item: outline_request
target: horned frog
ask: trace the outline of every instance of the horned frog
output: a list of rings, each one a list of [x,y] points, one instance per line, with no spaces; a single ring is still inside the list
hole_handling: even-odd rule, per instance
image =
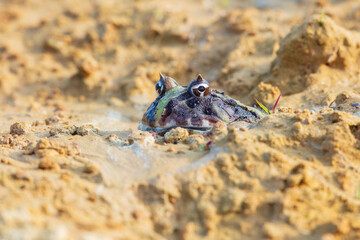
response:
[[[148,108],[138,126],[138,130],[151,131],[161,134],[173,128],[180,127],[191,130],[204,131],[208,131],[219,122],[223,122],[229,124],[240,121],[250,123],[254,123],[266,115],[262,111],[254,107],[247,106],[217,90],[210,89],[209,83],[200,74],[187,86],[180,86],[172,77],[164,76],[160,72],[160,79],[156,84],[155,89],[158,94],[157,98]]]

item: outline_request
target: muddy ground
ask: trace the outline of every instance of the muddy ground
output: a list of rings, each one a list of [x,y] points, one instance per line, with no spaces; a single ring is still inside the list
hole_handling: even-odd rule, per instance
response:
[[[29,0],[0,0],[0,239],[332,239],[360,239],[360,1],[320,1],[300,0],[296,1],[228,0],[179,1],[141,0],[133,1]],[[220,126],[208,134],[175,135],[173,140],[137,130],[137,125],[147,107],[157,97],[154,87],[160,71],[186,85],[199,73],[214,87],[247,104],[253,106],[255,97],[271,108],[279,94],[283,95],[276,113],[266,117],[251,129],[233,126]],[[177,144],[172,143],[178,137]]]

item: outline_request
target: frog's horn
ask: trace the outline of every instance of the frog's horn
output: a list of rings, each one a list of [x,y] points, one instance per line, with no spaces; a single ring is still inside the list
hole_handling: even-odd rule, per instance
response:
[[[166,76],[164,76],[161,72],[160,74],[160,81],[163,85],[165,88],[165,90],[168,90],[174,87],[179,85],[173,78]]]
[[[199,75],[198,73],[197,80],[203,80],[203,78],[200,73]]]

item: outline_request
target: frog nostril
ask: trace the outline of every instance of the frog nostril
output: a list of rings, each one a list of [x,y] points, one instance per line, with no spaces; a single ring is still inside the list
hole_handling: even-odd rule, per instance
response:
[[[193,108],[194,108],[200,104],[201,102],[200,100],[196,98],[191,98],[193,99],[188,100],[186,103],[188,107]]]
[[[212,115],[213,113],[212,109],[208,107],[204,109],[204,113],[207,115]]]

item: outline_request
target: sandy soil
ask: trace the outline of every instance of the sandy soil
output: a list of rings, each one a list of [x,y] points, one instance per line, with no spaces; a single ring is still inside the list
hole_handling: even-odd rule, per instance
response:
[[[360,1],[332,1],[267,1],[257,0],[147,1],[1,0],[0,8],[0,239],[321,239],[360,239]],[[156,96],[154,89],[160,71],[187,85],[199,72],[216,88],[247,104],[254,104],[254,96],[270,108],[279,94],[283,93],[277,113],[264,118],[251,129],[220,125],[207,135],[189,134],[179,129],[164,137],[136,130],[137,125],[148,105]]]

